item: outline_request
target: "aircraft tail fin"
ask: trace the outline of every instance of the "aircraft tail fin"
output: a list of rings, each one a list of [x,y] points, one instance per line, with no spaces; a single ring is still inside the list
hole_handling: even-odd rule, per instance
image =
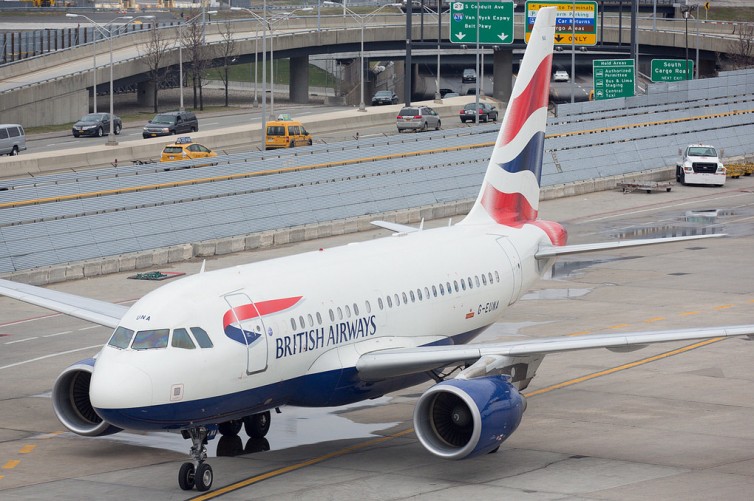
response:
[[[462,224],[474,224],[496,222],[503,225],[516,227],[536,219],[538,212],[541,173],[548,105],[553,46],[557,7],[547,7],[539,10],[511,96],[477,200]]]

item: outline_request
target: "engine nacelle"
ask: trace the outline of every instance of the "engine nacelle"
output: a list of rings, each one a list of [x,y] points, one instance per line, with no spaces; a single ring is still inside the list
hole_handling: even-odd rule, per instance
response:
[[[96,413],[90,401],[89,392],[91,377],[94,370],[95,359],[90,358],[81,361],[65,369],[56,380],[52,392],[53,407],[57,417],[63,425],[71,431],[80,435],[89,436],[97,436],[113,434],[123,430],[122,429],[109,424]]]
[[[493,451],[516,430],[526,408],[526,400],[510,383],[505,376],[491,376],[482,378],[466,379],[455,379],[441,382],[427,390],[418,400],[414,413],[414,425],[417,436],[424,447],[434,454],[446,459],[461,459]]]

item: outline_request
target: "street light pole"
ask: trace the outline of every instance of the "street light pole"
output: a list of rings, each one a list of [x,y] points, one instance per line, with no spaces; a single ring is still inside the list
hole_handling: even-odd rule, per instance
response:
[[[113,56],[113,47],[112,43],[113,35],[112,31],[106,28],[85,15],[81,14],[66,13],[66,17],[81,17],[92,23],[93,27],[109,38],[109,49],[110,83],[109,87],[110,93],[110,119],[107,146],[114,146],[118,144],[114,136],[114,111]],[[139,18],[152,18],[155,16],[138,16],[136,19],[131,16],[120,16],[110,21],[109,24],[119,19],[128,19],[128,24]],[[95,81],[95,103],[96,101],[96,79]]]

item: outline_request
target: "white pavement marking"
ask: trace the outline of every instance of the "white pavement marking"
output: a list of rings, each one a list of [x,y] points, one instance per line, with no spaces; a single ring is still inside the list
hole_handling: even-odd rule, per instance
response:
[[[4,366],[0,366],[0,370],[11,368],[30,363],[54,357],[68,354],[91,349],[99,348],[103,345],[98,345],[92,346],[70,350],[65,351],[51,354],[35,358],[28,360],[15,363]]]
[[[32,337],[28,338],[6,342],[3,344],[9,345],[13,344],[20,343],[36,339],[38,339],[38,337]]]

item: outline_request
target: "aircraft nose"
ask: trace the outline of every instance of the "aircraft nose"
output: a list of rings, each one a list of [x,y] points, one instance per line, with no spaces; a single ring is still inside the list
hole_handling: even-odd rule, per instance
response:
[[[96,365],[91,380],[89,396],[94,409],[119,409],[148,406],[152,404],[152,382],[150,376],[138,368],[128,364],[110,362]]]

